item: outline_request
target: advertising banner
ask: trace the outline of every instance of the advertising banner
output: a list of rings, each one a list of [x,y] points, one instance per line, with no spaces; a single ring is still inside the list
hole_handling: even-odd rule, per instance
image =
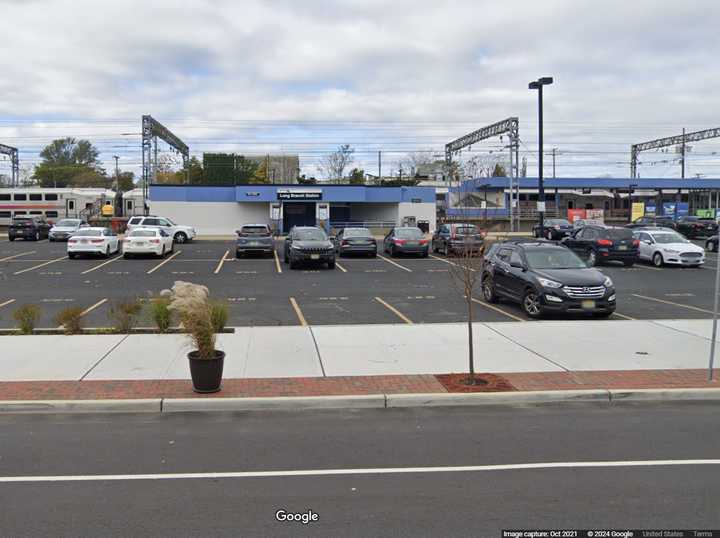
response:
[[[600,224],[600,225],[604,224],[604,209],[586,209],[586,220],[593,224]]]
[[[633,202],[631,210],[631,221],[634,221],[641,217],[645,216],[645,206],[644,202]]]
[[[577,220],[585,220],[586,216],[586,209],[568,209],[567,211],[568,217],[568,222],[573,223]]]
[[[711,209],[696,209],[695,214],[695,216],[702,218],[714,218],[713,213],[714,215],[714,211]]]

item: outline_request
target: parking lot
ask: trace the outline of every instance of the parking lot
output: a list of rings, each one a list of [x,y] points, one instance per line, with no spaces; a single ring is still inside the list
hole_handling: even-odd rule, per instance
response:
[[[55,327],[54,316],[66,306],[81,306],[85,311],[85,324],[89,327],[108,327],[108,307],[113,300],[154,295],[171,286],[175,280],[186,280],[207,285],[213,297],[228,302],[231,326],[275,325],[300,325],[457,322],[465,320],[465,303],[453,286],[447,269],[452,260],[437,256],[426,258],[390,258],[382,254],[375,258],[339,258],[335,270],[309,266],[300,270],[291,270],[276,257],[235,259],[233,241],[198,241],[176,246],[174,255],[161,259],[148,257],[126,260],[121,257],[67,259],[65,243],[9,241],[4,237],[0,241],[0,327],[13,327],[12,310],[25,302],[38,304],[43,311],[39,327]],[[667,267],[659,269],[641,262],[629,269],[621,266],[604,266],[600,269],[614,280],[618,293],[618,311],[608,319],[708,318],[712,315],[712,294],[718,254],[708,252],[706,265],[700,269]],[[482,302],[479,285],[473,313],[476,321],[529,322],[518,306],[504,302],[494,305]],[[149,326],[151,322],[144,320],[139,324]]]

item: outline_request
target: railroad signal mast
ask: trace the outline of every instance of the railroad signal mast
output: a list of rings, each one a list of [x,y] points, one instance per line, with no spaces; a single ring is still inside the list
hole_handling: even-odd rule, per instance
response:
[[[18,149],[13,147],[2,144],[0,144],[0,154],[5,154],[10,157],[11,165],[11,186],[16,187],[19,185],[19,153]]]
[[[653,149],[673,146],[677,146],[681,155],[681,177],[685,179],[685,160],[688,150],[686,144],[689,142],[695,142],[707,139],[720,137],[720,128],[713,128],[704,130],[686,133],[684,129],[682,134],[674,136],[657,139],[637,144],[631,145],[631,177],[636,179],[637,175],[638,156],[640,152]]]

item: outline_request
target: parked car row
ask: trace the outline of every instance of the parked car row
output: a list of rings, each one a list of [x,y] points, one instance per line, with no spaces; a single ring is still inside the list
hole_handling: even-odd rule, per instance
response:
[[[718,225],[715,219],[695,216],[684,216],[675,220],[671,217],[667,216],[643,216],[625,226],[629,228],[638,228],[659,227],[672,229],[691,239],[716,235],[718,231]]]

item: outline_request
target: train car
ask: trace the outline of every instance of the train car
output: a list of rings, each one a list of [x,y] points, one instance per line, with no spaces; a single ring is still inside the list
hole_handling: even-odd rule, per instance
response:
[[[107,200],[114,200],[115,193],[109,189],[91,188],[53,188],[31,187],[20,187],[16,188],[0,188],[0,226],[7,226],[15,216],[28,216],[32,215],[43,216],[50,221],[55,221],[60,218],[87,218],[93,214],[93,209],[99,207]]]
[[[139,188],[124,192],[122,195],[122,201],[123,205],[122,212],[122,217],[128,217],[138,215],[145,215],[145,207],[143,193],[143,189]]]

